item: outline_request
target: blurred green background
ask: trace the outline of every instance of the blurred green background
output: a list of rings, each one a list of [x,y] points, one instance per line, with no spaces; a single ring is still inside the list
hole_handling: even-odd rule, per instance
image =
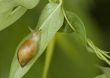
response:
[[[48,75],[48,78],[93,78],[98,75],[102,73],[102,71],[96,67],[99,64],[107,65],[104,63],[100,62],[96,55],[87,51],[83,45],[81,45],[79,40],[74,37],[74,34],[69,34],[59,33],[58,35],[57,33],[56,45],[54,53],[50,67]],[[109,38],[110,30],[110,6],[110,0],[64,0],[64,4],[63,6],[68,10],[74,12],[81,18],[85,25],[87,33],[87,36],[100,48],[104,50],[110,51],[110,43],[109,45],[110,37]],[[10,69],[10,67],[14,54],[16,48],[20,41],[30,32],[28,28],[28,26],[35,28],[35,27],[37,24],[38,19],[41,12],[41,11],[47,2],[47,0],[41,0],[38,6],[32,9],[27,11],[24,15],[11,26],[2,31],[0,31],[0,78],[8,78]],[[30,70],[23,78],[41,78],[44,64],[45,56],[45,52],[33,66]]]

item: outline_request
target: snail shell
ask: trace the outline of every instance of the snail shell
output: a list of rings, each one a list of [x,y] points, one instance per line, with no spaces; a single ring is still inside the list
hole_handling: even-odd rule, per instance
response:
[[[18,50],[18,54],[17,57],[18,55],[18,60],[21,66],[22,67],[23,67],[36,55],[38,51],[39,45],[40,36],[40,32],[38,31],[39,32],[34,32],[32,33],[32,37],[24,42]]]

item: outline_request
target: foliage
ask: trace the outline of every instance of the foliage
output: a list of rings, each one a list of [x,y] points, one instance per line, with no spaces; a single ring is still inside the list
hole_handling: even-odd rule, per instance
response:
[[[21,67],[18,61],[17,54],[19,49],[24,42],[25,41],[30,38],[32,37],[33,32],[29,33],[19,44],[16,49],[14,57],[11,65],[9,78],[22,78],[31,68],[36,61],[40,61],[38,60],[45,51],[46,47],[47,48],[46,52],[45,63],[43,71],[42,78],[47,78],[48,76],[49,69],[51,60],[52,60],[53,53],[55,45],[55,41],[58,40],[58,42],[61,47],[65,47],[64,49],[68,51],[68,50],[74,48],[66,46],[70,44],[66,43],[66,39],[65,37],[63,38],[62,36],[62,39],[58,38],[58,36],[61,36],[61,32],[64,36],[64,34],[69,35],[71,35],[74,40],[74,43],[80,48],[84,51],[88,50],[89,51],[96,54],[97,55],[99,59],[105,61],[109,66],[110,64],[110,60],[109,62],[110,56],[106,53],[109,53],[100,49],[96,46],[94,44],[87,36],[88,33],[86,33],[85,25],[77,14],[64,9],[63,4],[63,0],[49,0],[49,1],[44,8],[41,13],[37,24],[35,29],[33,30],[36,32],[40,30],[41,32],[41,39],[40,41],[38,54],[24,67]],[[0,30],[4,31],[3,30],[8,27],[21,17],[28,9],[31,9],[35,7],[39,2],[39,0],[11,0],[13,1],[7,0],[1,0],[0,3],[1,7],[0,8]],[[108,73],[110,68],[103,68],[104,72],[104,74],[96,77],[97,78],[109,78],[110,76]],[[67,55],[69,54],[72,59],[73,59],[71,55],[68,52]],[[65,48],[68,47],[68,49]],[[83,50],[82,48],[83,46]],[[72,49],[71,51],[73,51]],[[107,71],[105,70],[107,69]]]

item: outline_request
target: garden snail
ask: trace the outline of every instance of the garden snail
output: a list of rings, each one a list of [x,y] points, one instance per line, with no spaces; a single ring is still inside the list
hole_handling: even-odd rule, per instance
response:
[[[17,56],[18,58],[19,63],[21,66],[22,67],[23,67],[36,55],[38,51],[39,46],[40,36],[41,35],[40,30],[38,32],[32,31],[32,37],[24,42],[18,50]]]

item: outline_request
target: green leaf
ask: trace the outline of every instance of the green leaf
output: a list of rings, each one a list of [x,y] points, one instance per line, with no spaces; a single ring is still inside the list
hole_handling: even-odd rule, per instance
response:
[[[53,3],[60,1],[58,0],[49,0],[49,2],[55,2]]]
[[[103,74],[96,77],[94,78],[110,78],[110,68],[106,67],[99,67],[103,72]]]
[[[45,63],[43,73],[42,78],[47,78],[48,73],[50,65],[52,58],[55,46],[55,38],[54,38],[49,42],[46,52]]]
[[[33,8],[38,4],[40,0],[15,0],[15,2],[19,5],[23,6],[28,9],[32,9]]]
[[[74,32],[73,36],[74,35],[75,36],[74,39],[75,37],[78,41],[78,37],[80,37],[80,38],[83,42],[89,51],[93,51],[95,54],[96,52],[96,54],[100,59],[104,61],[110,65],[110,61],[107,59],[110,59],[110,56],[106,53],[107,52],[100,49],[96,46],[94,44],[90,39],[86,38],[86,33],[85,28],[83,23],[78,16],[77,17],[74,13],[66,11],[66,13],[63,9],[63,13],[65,17],[65,19],[68,24],[65,24],[66,28],[67,26],[71,27],[71,28]],[[67,30],[65,31],[71,31],[69,30],[65,29]]]
[[[0,31],[6,28],[10,25],[12,24],[24,14],[27,10],[27,9],[31,9],[35,7],[39,2],[41,0],[0,0]]]
[[[104,74],[106,78],[110,78],[110,68],[106,67],[100,67],[104,73]]]
[[[66,20],[65,19],[63,25],[60,29],[59,32],[69,33],[69,34],[74,32],[68,24]]]
[[[41,31],[41,37],[39,50],[37,56],[34,56],[36,57],[32,59],[26,66],[22,68],[18,62],[17,55],[18,50],[21,45],[26,39],[30,38],[32,34],[28,35],[25,39],[24,38],[22,42],[21,40],[21,42],[18,46],[16,50],[16,53],[15,54],[11,65],[10,76],[9,78],[19,78],[23,77],[35,62],[41,55],[43,53],[47,46],[49,42],[54,36],[58,30],[59,30],[63,23],[64,18],[61,8],[61,4],[52,3],[48,3],[44,9],[40,17],[38,25],[39,26],[41,27],[39,28]],[[36,30],[38,30],[37,27]]]
[[[100,75],[94,78],[108,78],[103,74],[101,75]]]
[[[65,26],[64,30],[68,31],[69,32],[70,32],[72,28],[73,32],[77,34],[83,42],[85,45],[86,43],[86,31],[83,23],[79,17],[75,14],[71,12],[67,11],[65,12],[63,9],[63,14],[64,14],[67,25],[66,23]],[[70,30],[70,28],[71,28],[71,29]]]
[[[12,1],[7,0],[4,0],[0,1],[0,31],[4,29],[13,23],[18,19],[25,13],[27,9],[21,6],[17,6],[17,4],[11,0]]]

